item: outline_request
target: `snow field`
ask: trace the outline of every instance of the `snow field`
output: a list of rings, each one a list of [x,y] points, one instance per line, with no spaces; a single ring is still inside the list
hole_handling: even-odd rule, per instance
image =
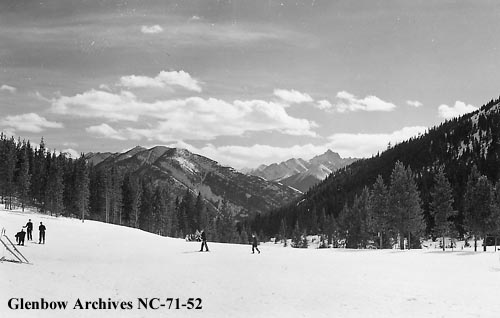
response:
[[[38,238],[38,225],[41,220],[47,226],[46,245],[40,245],[30,242],[19,248],[34,265],[26,265],[7,262],[0,263],[0,317],[257,317],[500,317],[500,304],[497,293],[500,288],[500,252],[475,253],[470,249],[443,252],[438,249],[403,251],[395,250],[303,249],[283,248],[280,244],[265,243],[260,246],[261,254],[251,254],[251,246],[209,243],[210,253],[199,253],[200,243],[162,237],[134,229],[91,221],[82,222],[74,219],[58,218],[32,213],[0,211],[0,228],[5,227],[10,238],[31,218],[35,226],[33,237],[36,243]],[[171,309],[146,310],[136,308],[138,298],[202,298],[203,310]],[[68,301],[68,309],[59,311],[45,310],[10,310],[6,303],[13,297],[29,300]],[[133,310],[71,310],[77,298],[83,301],[97,301],[99,297],[104,299],[133,301]],[[3,248],[0,257],[9,255]]]

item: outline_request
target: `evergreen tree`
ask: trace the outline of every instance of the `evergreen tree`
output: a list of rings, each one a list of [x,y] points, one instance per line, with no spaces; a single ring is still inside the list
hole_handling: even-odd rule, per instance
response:
[[[24,140],[18,154],[18,158],[16,184],[17,193],[21,206],[23,213],[27,203],[29,202],[29,192],[31,181],[30,169],[29,162],[29,154],[28,145]]]
[[[138,224],[140,229],[150,232],[153,232],[152,225],[153,197],[153,193],[151,184],[143,179],[142,184],[142,189],[141,194],[142,192],[141,202],[139,210]]]
[[[475,164],[471,170],[467,182],[467,188],[464,199],[465,228],[468,230],[469,234],[474,236],[474,250],[477,251],[477,241],[482,231],[484,220],[480,219],[482,214],[489,214],[491,207],[491,186],[486,177],[480,175]]]
[[[74,187],[75,195],[75,201],[76,213],[81,216],[82,223],[88,214],[89,198],[89,181],[88,168],[85,157],[82,154],[79,159],[76,160],[75,165],[75,183]]]
[[[452,240],[452,246],[453,244],[453,237],[455,236],[454,225],[450,218],[456,215],[456,212],[453,208],[454,199],[451,186],[445,175],[443,168],[441,166],[434,178],[435,184],[433,189],[431,192],[431,196],[432,200],[430,204],[430,209],[431,213],[434,218],[435,229],[435,233],[441,237],[442,237],[443,247],[443,252],[445,249],[445,236],[450,236]]]
[[[391,184],[389,190],[389,210],[393,218],[391,225],[397,230],[400,240],[400,249],[404,249],[404,238],[406,233],[408,241],[408,248],[412,247],[411,236],[419,236],[425,227],[422,214],[421,203],[418,190],[410,168],[405,168],[403,164],[397,161],[391,175]]]
[[[121,219],[122,223],[128,226],[138,227],[138,220],[140,201],[140,190],[139,185],[136,179],[132,177],[130,173],[126,173],[123,179],[121,189],[121,193],[122,215]]]
[[[50,212],[50,214],[59,215],[63,212],[64,208],[63,201],[64,190],[63,175],[64,164],[65,158],[63,154],[60,154],[58,158],[54,152],[53,154],[47,153],[46,168],[47,166],[47,173],[44,204],[44,210]]]
[[[301,229],[300,228],[299,223],[300,222],[296,221],[294,228],[292,232],[291,242],[291,246],[295,248],[301,248],[303,244],[303,233]]]
[[[370,211],[372,230],[378,234],[379,240],[379,248],[391,248],[390,244],[387,242],[384,243],[383,237],[388,237],[388,235],[390,220],[388,208],[388,190],[385,184],[381,175],[378,175],[377,179],[373,186],[371,193],[370,202]]]
[[[284,247],[288,246],[287,245],[287,232],[286,221],[284,217],[281,221],[280,230],[279,236],[283,242]]]

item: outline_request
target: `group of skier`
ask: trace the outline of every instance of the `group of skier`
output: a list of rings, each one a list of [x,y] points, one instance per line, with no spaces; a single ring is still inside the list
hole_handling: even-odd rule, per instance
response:
[[[26,236],[28,241],[32,240],[33,223],[32,222],[30,218],[26,225],[22,227],[21,231],[19,232],[15,235],[17,244],[19,245],[23,245],[24,247],[25,238]],[[45,244],[45,233],[46,229],[45,225],[41,222],[38,228],[39,230],[39,244]],[[24,228],[26,228],[26,232],[24,232]]]
[[[200,252],[203,252],[205,247],[205,251],[208,252],[209,250],[207,244],[207,238],[206,234],[204,230],[202,230],[200,234],[197,230],[196,233],[196,237],[198,237],[198,233],[199,233],[199,237],[202,243],[201,244]],[[252,234],[252,254],[256,253],[255,252],[255,249],[260,255],[260,251],[258,248],[258,242],[256,234]]]

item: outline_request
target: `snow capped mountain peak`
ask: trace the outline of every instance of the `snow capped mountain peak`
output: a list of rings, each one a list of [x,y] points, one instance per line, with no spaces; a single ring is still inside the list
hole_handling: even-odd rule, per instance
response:
[[[315,156],[309,161],[299,158],[292,158],[280,163],[275,163],[268,165],[262,165],[255,169],[250,171],[249,174],[255,175],[271,181],[279,181],[289,186],[297,189],[303,192],[307,191],[309,187],[322,180],[332,172],[353,162],[358,159],[349,158],[345,159],[341,158],[339,154],[329,149],[323,154]]]

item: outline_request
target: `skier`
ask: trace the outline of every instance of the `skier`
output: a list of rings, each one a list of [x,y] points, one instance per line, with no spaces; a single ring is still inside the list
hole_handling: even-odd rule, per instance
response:
[[[39,231],[39,244],[42,244],[42,240],[44,245],[45,242],[45,233],[46,227],[41,223],[43,222],[40,222]]]
[[[203,252],[203,247],[205,247],[207,252],[209,251],[207,244],[207,239],[206,234],[204,230],[202,230],[201,233],[201,238],[202,242],[200,252]]]
[[[19,232],[15,235],[16,239],[16,240],[18,243],[18,245],[23,245],[24,247],[24,241],[26,233],[22,228],[20,232]]]
[[[256,249],[259,254],[260,254],[260,251],[257,246],[258,246],[258,242],[256,234],[254,234],[256,233],[252,234],[252,253],[253,255]]]
[[[27,240],[32,240],[32,236],[33,224],[31,221],[31,219],[29,219],[29,220],[25,226],[23,226],[23,228],[27,228]]]

